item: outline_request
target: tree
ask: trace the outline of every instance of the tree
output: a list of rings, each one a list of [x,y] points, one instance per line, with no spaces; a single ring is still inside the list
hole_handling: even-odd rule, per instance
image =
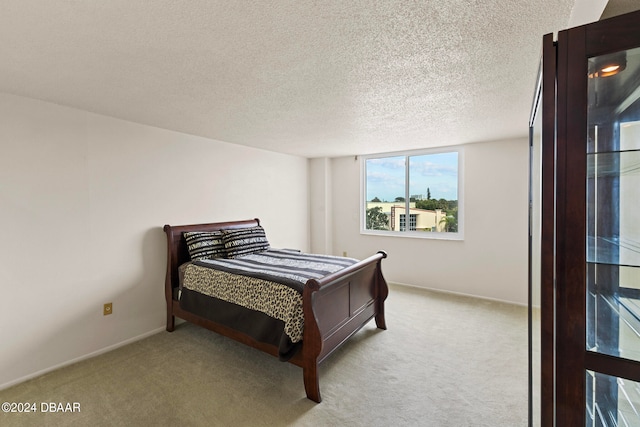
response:
[[[405,202],[406,199],[403,197],[396,197],[395,200],[395,202]]]
[[[366,228],[370,230],[389,230],[389,220],[388,215],[382,212],[382,207],[375,207],[367,209],[366,214]]]
[[[375,202],[380,203],[381,201],[378,197],[374,197],[371,201],[371,202]]]
[[[427,200],[430,200],[431,198],[430,188],[428,186],[427,191]]]
[[[457,212],[458,214],[457,208],[454,212],[444,217],[440,220],[440,224],[444,224],[444,231],[447,232],[457,232],[458,230],[458,225]]]
[[[428,199],[426,200],[420,200],[416,201],[416,208],[420,209],[429,210],[433,210],[438,209],[440,208],[437,201],[432,199]]]

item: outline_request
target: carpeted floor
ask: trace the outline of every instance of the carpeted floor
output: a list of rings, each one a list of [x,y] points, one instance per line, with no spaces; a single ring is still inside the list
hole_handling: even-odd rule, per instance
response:
[[[182,324],[172,333],[164,332],[105,354],[56,371],[0,392],[0,402],[36,402],[38,413],[0,413],[0,426],[87,426],[406,426],[497,426],[514,427],[527,425],[527,324],[525,307],[392,285],[386,307],[387,331],[377,330],[373,321],[320,366],[320,387],[323,403],[316,404],[306,399],[300,368],[190,324]],[[43,402],[80,403],[80,413],[41,413]]]

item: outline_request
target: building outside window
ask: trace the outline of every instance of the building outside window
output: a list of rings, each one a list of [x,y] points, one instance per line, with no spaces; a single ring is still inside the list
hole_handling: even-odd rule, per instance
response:
[[[409,229],[411,231],[416,231],[417,216],[419,215],[415,214],[410,214],[410,218]],[[405,231],[406,229],[406,214],[402,213],[401,215],[400,213],[400,231]]]

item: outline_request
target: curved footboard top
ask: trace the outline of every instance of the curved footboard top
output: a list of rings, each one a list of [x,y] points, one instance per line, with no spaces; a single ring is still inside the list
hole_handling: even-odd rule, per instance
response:
[[[329,286],[333,283],[344,279],[373,264],[379,265],[381,260],[387,257],[387,253],[381,250],[375,254],[350,266],[336,272],[328,275],[319,279],[312,279],[307,282],[307,286],[315,289],[319,289],[324,286]]]

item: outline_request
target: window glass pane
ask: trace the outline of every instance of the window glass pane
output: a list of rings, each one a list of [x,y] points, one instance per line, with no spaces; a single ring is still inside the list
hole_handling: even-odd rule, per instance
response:
[[[415,230],[431,232],[458,232],[458,152],[448,152],[446,153],[428,154],[409,157],[409,180],[410,208],[411,212],[416,218]]]
[[[400,226],[400,214],[404,213],[406,186],[405,156],[395,156],[385,158],[367,159],[365,164],[366,176],[365,188],[366,206],[366,219],[365,230],[398,230]]]

